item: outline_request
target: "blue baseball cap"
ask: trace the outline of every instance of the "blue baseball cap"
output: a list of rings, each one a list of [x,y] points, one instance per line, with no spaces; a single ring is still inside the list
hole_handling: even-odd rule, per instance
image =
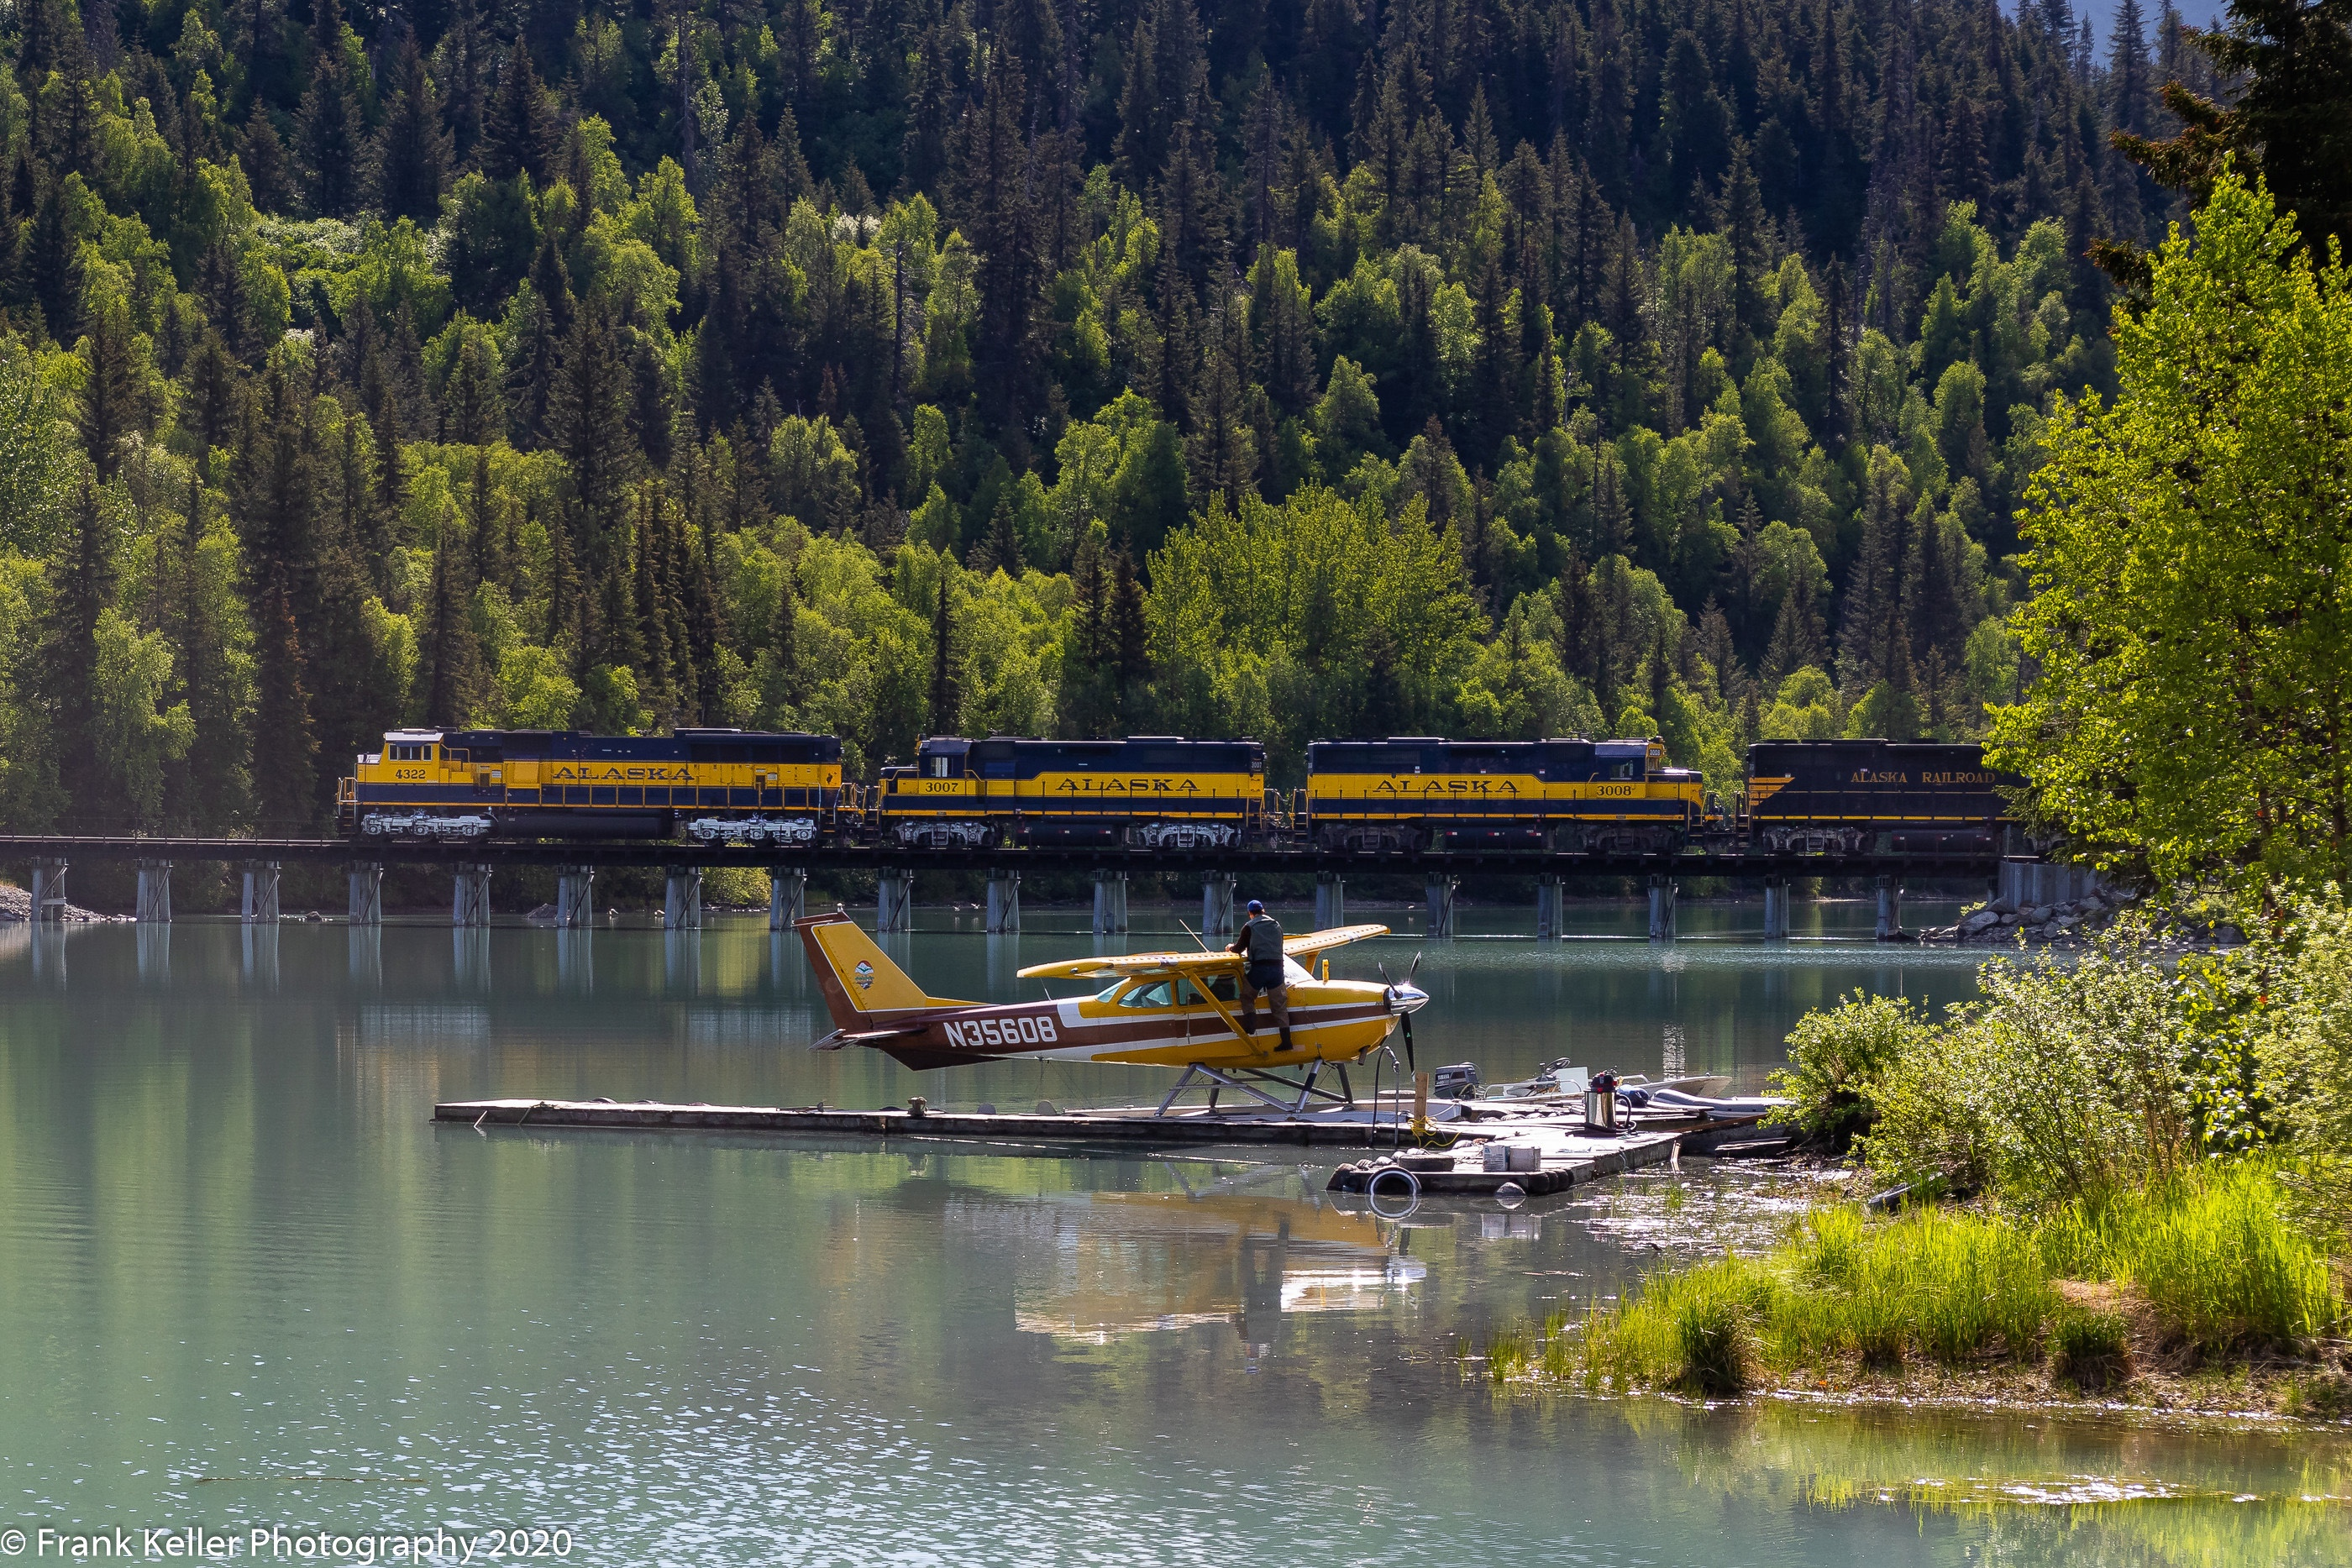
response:
[[[1262,902],[1253,898],[1246,904],[1246,911],[1251,914],[1256,914],[1263,913],[1265,907]]]

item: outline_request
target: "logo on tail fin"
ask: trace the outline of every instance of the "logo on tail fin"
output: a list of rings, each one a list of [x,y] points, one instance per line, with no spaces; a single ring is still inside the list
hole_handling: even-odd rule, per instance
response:
[[[875,971],[870,962],[862,960],[856,965],[854,972],[860,990],[871,988],[875,976]]]

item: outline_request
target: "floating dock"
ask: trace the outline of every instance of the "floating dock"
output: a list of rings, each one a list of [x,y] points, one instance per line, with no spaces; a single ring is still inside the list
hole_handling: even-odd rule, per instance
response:
[[[1632,1131],[1617,1135],[1591,1135],[1578,1124],[1540,1124],[1519,1121],[1473,1141],[1467,1138],[1444,1150],[1402,1149],[1340,1166],[1329,1178],[1328,1191],[1371,1196],[1492,1196],[1512,1184],[1527,1197],[1548,1196],[1594,1179],[1676,1160],[1681,1134]]]
[[[1464,1180],[1430,1190],[1492,1193],[1507,1178],[1531,1193],[1555,1190],[1577,1181],[1669,1161],[1675,1155],[1678,1134],[1633,1132],[1618,1137],[1592,1137],[1522,1120],[1495,1126],[1435,1124],[1440,1132],[1459,1134],[1456,1155],[1429,1155],[1411,1147],[1412,1134],[1384,1108],[1322,1111],[1305,1113],[1187,1111],[1157,1116],[1150,1107],[1050,1113],[963,1113],[891,1108],[862,1112],[827,1107],[731,1106],[643,1102],[491,1099],[436,1103],[435,1120],[488,1127],[714,1131],[1072,1145],[1264,1145],[1393,1150],[1402,1135],[1404,1158],[1432,1162],[1430,1180],[1441,1179],[1434,1162],[1451,1159]],[[1541,1149],[1542,1169],[1486,1178],[1481,1150],[1490,1137]]]

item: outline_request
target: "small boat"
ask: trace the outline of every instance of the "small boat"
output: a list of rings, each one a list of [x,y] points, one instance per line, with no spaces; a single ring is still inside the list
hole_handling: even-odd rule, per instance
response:
[[[1730,1082],[1726,1075],[1698,1074],[1654,1081],[1642,1074],[1610,1076],[1618,1103],[1618,1125],[1635,1132],[1681,1132],[1683,1151],[1692,1155],[1765,1155],[1784,1152],[1794,1139],[1759,1126],[1769,1114],[1789,1102],[1771,1096],[1725,1097],[1717,1092]],[[1530,1078],[1493,1085],[1467,1082],[1456,1092],[1472,1105],[1469,1115],[1580,1110],[1596,1076],[1563,1058],[1550,1062]]]

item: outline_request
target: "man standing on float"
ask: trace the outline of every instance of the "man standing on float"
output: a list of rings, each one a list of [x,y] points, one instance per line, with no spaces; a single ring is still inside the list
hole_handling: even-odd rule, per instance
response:
[[[1280,1050],[1286,1052],[1294,1048],[1286,991],[1286,959],[1282,930],[1259,900],[1251,899],[1245,907],[1248,918],[1229,950],[1245,958],[1240,990],[1244,1033],[1255,1034],[1256,999],[1263,992],[1280,1033]]]

